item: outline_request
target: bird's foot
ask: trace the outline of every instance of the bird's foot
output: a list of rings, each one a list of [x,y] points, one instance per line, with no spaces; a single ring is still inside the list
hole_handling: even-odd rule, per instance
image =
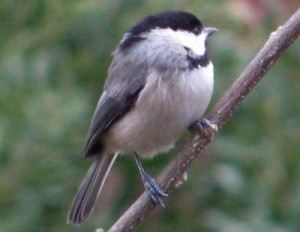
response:
[[[156,182],[149,174],[147,174],[142,165],[140,160],[139,159],[137,154],[134,154],[135,160],[136,162],[141,175],[144,186],[146,191],[152,200],[153,201],[157,204],[162,205],[160,206],[164,207],[164,203],[162,202],[162,198],[168,196],[168,195]]]
[[[207,137],[208,137],[214,134],[218,131],[218,127],[217,124],[212,123],[212,122],[205,118],[202,119],[193,123],[189,128],[190,131],[195,134],[201,134]]]
[[[156,182],[149,174],[145,173],[144,172],[142,176],[144,187],[148,194],[154,202],[164,207],[164,204],[162,200],[163,197],[167,197],[168,195]]]

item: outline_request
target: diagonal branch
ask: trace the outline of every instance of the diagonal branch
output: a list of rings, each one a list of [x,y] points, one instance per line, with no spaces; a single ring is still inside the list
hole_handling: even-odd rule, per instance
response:
[[[278,28],[275,32],[271,33],[270,37],[261,50],[235,82],[232,85],[218,102],[207,118],[221,127],[226,123],[243,100],[256,85],[287,48],[296,40],[300,33],[300,9],[298,9],[296,13],[282,26]],[[211,140],[213,136],[201,137],[198,135],[193,135],[185,144],[182,150],[175,156],[173,158],[162,172],[157,179],[159,184],[168,192],[175,188],[176,184],[181,180],[184,173],[201,151]],[[146,193],[143,193],[136,201],[118,220],[109,230],[109,232],[121,232],[133,231],[136,227],[153,209],[156,205],[152,202]]]

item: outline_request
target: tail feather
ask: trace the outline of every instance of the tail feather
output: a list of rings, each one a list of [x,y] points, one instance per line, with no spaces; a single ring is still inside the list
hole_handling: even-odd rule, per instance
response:
[[[93,209],[98,196],[102,188],[108,174],[117,156],[117,153],[113,154],[107,154],[97,155],[87,174],[82,182],[69,210],[67,221],[68,224],[73,224],[77,225],[81,223],[87,219],[91,213]]]

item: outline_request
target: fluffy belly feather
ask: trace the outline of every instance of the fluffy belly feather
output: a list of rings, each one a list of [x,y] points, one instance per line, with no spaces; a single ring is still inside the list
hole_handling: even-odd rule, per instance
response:
[[[204,74],[200,69],[192,71],[188,74],[183,72],[179,74],[174,72],[172,76],[157,75],[157,73],[150,77],[148,77],[148,81],[141,93],[134,108],[121,119],[109,130],[105,139],[105,146],[111,151],[116,151],[124,153],[130,153],[135,152],[141,156],[150,158],[157,153],[165,151],[170,149],[184,130],[195,121],[199,119],[203,114],[210,100],[213,88],[213,68],[211,64],[209,72]]]

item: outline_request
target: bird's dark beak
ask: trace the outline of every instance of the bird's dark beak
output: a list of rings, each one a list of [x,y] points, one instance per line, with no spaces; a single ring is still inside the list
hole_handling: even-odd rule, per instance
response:
[[[218,29],[211,27],[205,27],[204,29],[205,33],[209,36],[213,34],[214,32],[218,31]]]

